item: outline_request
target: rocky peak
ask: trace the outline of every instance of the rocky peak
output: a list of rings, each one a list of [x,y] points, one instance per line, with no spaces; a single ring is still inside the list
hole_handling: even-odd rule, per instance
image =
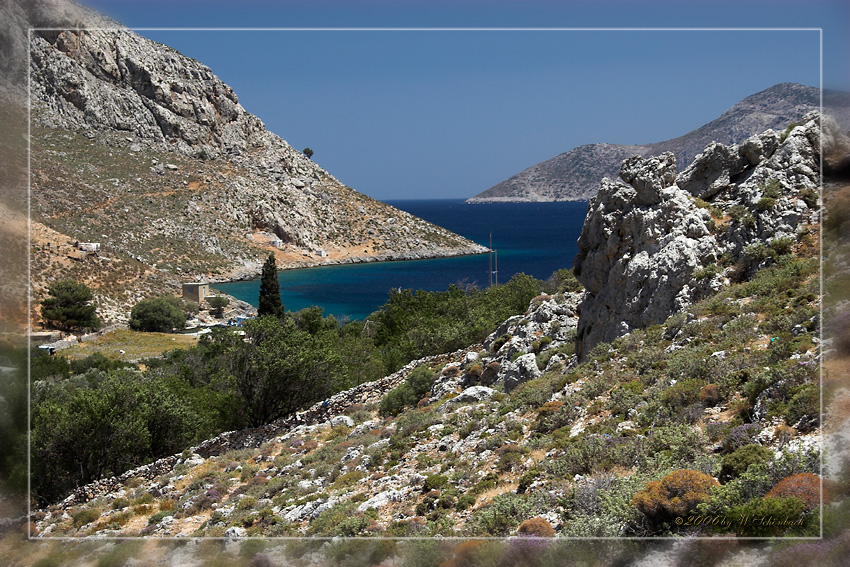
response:
[[[813,112],[783,138],[772,130],[753,136],[738,145],[709,144],[682,173],[676,175],[674,154],[666,153],[654,158],[632,157],[622,164],[620,177],[625,183],[604,179],[596,196],[590,201],[588,214],[578,244],[575,273],[587,290],[578,325],[578,355],[583,358],[596,343],[610,341],[635,329],[657,324],[701,298],[771,260],[754,254],[752,245],[795,246],[799,230],[817,223],[821,128],[825,153],[847,143],[833,120]]]

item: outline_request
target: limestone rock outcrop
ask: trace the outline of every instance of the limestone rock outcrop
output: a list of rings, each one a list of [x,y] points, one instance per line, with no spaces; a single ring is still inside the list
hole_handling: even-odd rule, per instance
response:
[[[577,353],[583,358],[596,343],[610,341],[635,329],[657,324],[747,271],[751,272],[770,260],[755,253],[758,246],[788,247],[796,244],[798,231],[817,222],[821,126],[824,132],[824,152],[847,142],[833,121],[813,111],[783,139],[771,130],[736,145],[711,144],[682,172],[676,175],[675,156],[670,153],[651,158],[633,157],[623,163],[620,175],[623,182],[604,179],[597,195],[590,201],[588,214],[578,244],[579,251],[574,266],[576,275],[586,288],[577,330]]]

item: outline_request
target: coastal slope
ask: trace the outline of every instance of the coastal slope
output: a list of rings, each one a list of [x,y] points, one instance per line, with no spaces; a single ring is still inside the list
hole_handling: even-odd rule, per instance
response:
[[[188,280],[220,281],[255,276],[270,251],[276,255],[280,267],[302,267],[322,264],[439,257],[483,252],[485,248],[441,228],[368,197],[348,187],[275,134],[241,106],[236,93],[203,64],[162,45],[142,37],[99,14],[67,1],[42,11],[39,3],[21,5],[23,15],[35,29],[30,47],[32,118],[32,203],[37,232],[52,235],[34,248],[35,296],[43,292],[46,282],[78,272],[103,294],[123,293],[112,302],[128,304],[139,296],[162,291]],[[76,243],[98,243],[98,255],[75,254],[71,265],[65,249]],[[79,267],[66,271],[64,264]]]

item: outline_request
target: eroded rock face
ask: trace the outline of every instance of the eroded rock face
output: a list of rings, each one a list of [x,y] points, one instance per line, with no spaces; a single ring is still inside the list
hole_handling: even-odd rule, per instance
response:
[[[817,223],[821,117],[815,112],[806,115],[802,124],[793,129],[780,145],[780,136],[771,130],[747,140],[740,146],[711,143],[678,177],[672,153],[650,158],[633,157],[623,163],[620,175],[625,183],[604,179],[597,195],[590,201],[588,214],[578,244],[579,252],[574,265],[577,277],[586,287],[587,295],[582,305],[577,331],[577,354],[583,358],[594,345],[660,322],[727,283],[735,271],[759,269],[767,261],[753,256],[753,244],[792,246],[796,241],[798,228]],[[836,145],[847,144],[833,121],[827,117],[823,121],[825,151]]]
[[[662,321],[671,313],[687,306],[697,290],[710,289],[711,281],[693,282],[693,272],[699,267],[717,261],[717,241],[708,228],[709,213],[694,206],[689,195],[672,184],[662,187],[645,185],[640,193],[633,187],[605,179],[595,200],[591,200],[589,213],[578,242],[580,252],[576,262],[576,275],[585,286],[588,294],[582,305],[577,332],[580,356],[599,341],[609,341],[630,331]],[[658,160],[650,159],[637,164],[645,168]],[[665,179],[669,181],[671,177],[668,169]]]

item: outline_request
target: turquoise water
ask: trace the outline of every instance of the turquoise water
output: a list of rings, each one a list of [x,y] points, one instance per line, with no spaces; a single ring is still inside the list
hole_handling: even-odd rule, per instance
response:
[[[487,246],[492,231],[494,249],[498,250],[498,280],[503,283],[516,273],[523,272],[540,279],[548,278],[555,270],[571,266],[577,250],[576,244],[587,209],[587,203],[518,203],[466,204],[459,200],[408,200],[388,203]],[[429,260],[383,262],[279,271],[281,298],[288,311],[295,311],[315,305],[339,318],[362,319],[384,304],[389,290],[394,288],[442,291],[451,284],[487,286],[489,254]],[[218,285],[214,287],[256,306],[259,293],[259,279]]]

